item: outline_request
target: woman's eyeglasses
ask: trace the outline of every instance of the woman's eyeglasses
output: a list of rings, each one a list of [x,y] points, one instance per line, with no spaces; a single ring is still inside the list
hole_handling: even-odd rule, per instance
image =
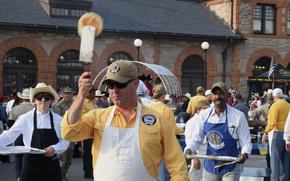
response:
[[[52,100],[53,99],[51,95],[46,93],[40,93],[36,95],[35,94],[34,98],[39,101],[41,101],[43,99],[46,101]]]
[[[129,80],[129,81],[125,83],[121,83],[114,81],[108,81],[106,84],[109,89],[113,89],[115,87],[118,89],[122,89],[126,87],[127,87],[128,84],[134,80]]]

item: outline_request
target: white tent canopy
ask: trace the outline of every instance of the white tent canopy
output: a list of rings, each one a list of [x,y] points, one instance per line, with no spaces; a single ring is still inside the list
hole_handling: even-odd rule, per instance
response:
[[[144,66],[148,69],[155,73],[161,80],[166,90],[167,94],[172,94],[178,97],[182,95],[182,91],[179,82],[176,77],[171,71],[164,67],[160,65],[152,64],[136,61],[131,61],[137,64],[137,66]],[[99,73],[95,78],[93,82],[93,86],[97,80],[101,78],[101,83],[103,80],[105,75],[105,71],[106,71],[108,67],[105,67],[104,69],[99,72]],[[98,87],[100,90],[101,84]]]

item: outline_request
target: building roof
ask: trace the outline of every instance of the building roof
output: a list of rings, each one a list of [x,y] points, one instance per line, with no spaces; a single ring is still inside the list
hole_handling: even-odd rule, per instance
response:
[[[201,3],[193,0],[189,1],[175,0],[95,0],[91,10],[101,15],[104,20],[104,32],[137,33],[174,36],[198,38],[209,38],[232,39],[240,39],[241,37],[233,32],[228,27]],[[0,5],[0,26],[9,26],[41,28],[64,29],[76,30],[78,19],[76,18],[49,17],[40,4],[38,0],[26,0],[22,1],[16,0],[10,0]]]

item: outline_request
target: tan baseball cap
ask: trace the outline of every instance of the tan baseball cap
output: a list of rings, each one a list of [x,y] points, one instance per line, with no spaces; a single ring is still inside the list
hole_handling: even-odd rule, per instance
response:
[[[211,93],[212,92],[213,93],[218,89],[222,90],[225,94],[226,93],[228,92],[228,88],[226,86],[223,82],[219,82],[215,83],[212,87]]]
[[[112,80],[121,83],[126,83],[130,80],[133,80],[138,78],[138,71],[137,67],[133,62],[126,60],[119,60],[114,62],[108,67],[104,81],[103,80],[102,84],[110,80]]]
[[[160,95],[166,94],[166,92],[165,87],[161,84],[156,84],[153,88],[153,94],[161,96]]]

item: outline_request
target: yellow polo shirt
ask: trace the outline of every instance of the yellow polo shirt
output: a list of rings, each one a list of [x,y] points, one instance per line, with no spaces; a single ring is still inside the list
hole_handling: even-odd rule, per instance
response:
[[[157,179],[159,174],[159,167],[162,160],[164,158],[166,162],[166,166],[171,176],[171,181],[180,181],[189,180],[186,164],[180,147],[173,130],[161,116],[160,114],[149,108],[142,105],[141,121],[140,126],[140,144],[141,154],[144,164],[150,175]],[[93,163],[93,167],[95,167],[99,152],[105,124],[112,110],[112,107],[104,109],[95,109],[82,116],[75,124],[68,124],[67,117],[67,112],[64,116],[62,123],[62,137],[67,140],[72,141],[78,141],[90,138],[94,138],[92,147]],[[131,120],[127,122],[124,119],[121,113],[116,109],[112,123],[112,127],[123,128],[130,128],[134,127],[136,118],[136,108],[135,113]],[[156,122],[152,125],[147,125],[142,121],[144,116],[149,114],[156,116]]]
[[[290,104],[285,100],[284,99],[280,99],[271,105],[271,106],[268,113],[268,123],[266,129],[264,130],[268,133],[272,130],[274,130],[283,131],[290,108]]]
[[[182,128],[178,128],[176,127],[176,123],[172,108],[168,106],[167,106],[161,102],[153,101],[155,102],[151,102],[148,106],[163,116],[165,121],[167,121],[167,122],[172,129],[175,130],[175,134],[177,135],[182,133],[183,132],[184,132]]]
[[[82,112],[82,115],[96,108],[95,103],[95,99],[87,99],[87,97],[84,101]]]
[[[192,97],[189,102],[188,107],[186,111],[187,112],[193,114],[196,112],[196,107],[198,102],[204,99],[206,99],[206,97],[201,95],[197,95],[193,97]]]

